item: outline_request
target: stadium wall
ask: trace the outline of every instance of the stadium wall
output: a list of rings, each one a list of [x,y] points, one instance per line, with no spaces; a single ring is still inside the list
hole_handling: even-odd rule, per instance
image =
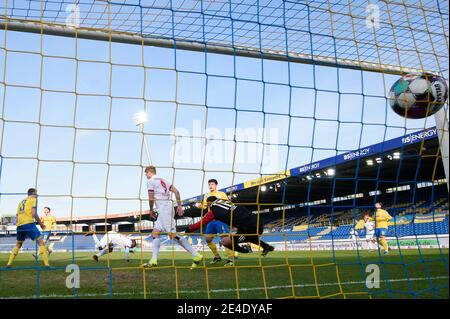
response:
[[[399,247],[402,249],[420,249],[443,248],[449,249],[449,234],[444,234],[442,235],[432,235],[410,236],[406,236],[401,238],[393,237],[387,237],[388,242],[390,247],[395,250]],[[270,243],[276,247],[276,250],[301,251],[316,250],[314,251],[325,250],[356,250],[355,243],[352,239],[338,239],[334,240],[320,240],[306,241],[298,243],[288,243],[282,242]],[[357,240],[358,248],[363,250],[367,249],[367,245],[364,239],[362,238]]]

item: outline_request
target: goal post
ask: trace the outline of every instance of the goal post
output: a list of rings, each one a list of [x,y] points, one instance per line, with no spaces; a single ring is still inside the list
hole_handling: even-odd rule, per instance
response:
[[[443,108],[435,114],[436,127],[438,132],[439,137],[440,149],[440,154],[444,168],[446,180],[447,180],[447,189],[449,189],[449,181],[450,183],[449,176],[449,132],[448,109]]]

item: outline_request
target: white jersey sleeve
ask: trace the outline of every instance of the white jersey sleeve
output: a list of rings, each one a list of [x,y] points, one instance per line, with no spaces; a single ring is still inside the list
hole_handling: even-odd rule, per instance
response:
[[[124,247],[131,247],[132,243],[131,239],[129,237],[119,234],[119,236],[115,237],[114,240],[113,244],[116,245],[118,245]]]
[[[373,221],[368,221],[366,222],[365,222],[364,226],[366,230],[366,232],[373,232],[375,228],[375,225]]]
[[[155,193],[156,186],[153,179],[148,179],[147,182],[148,193],[150,194],[151,193]]]
[[[131,239],[124,235],[116,233],[116,232],[111,231],[104,235],[102,239],[103,242],[105,247],[107,243],[115,246],[130,247],[132,243]]]

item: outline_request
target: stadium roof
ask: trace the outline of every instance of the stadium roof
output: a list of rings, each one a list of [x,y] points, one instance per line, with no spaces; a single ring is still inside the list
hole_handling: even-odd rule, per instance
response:
[[[379,190],[383,192],[387,189],[415,183],[426,182],[445,178],[442,161],[439,156],[439,144],[437,128],[433,127],[409,134],[322,160],[305,165],[299,166],[278,174],[270,175],[227,187],[220,190],[233,195],[233,202],[241,203],[256,210],[258,206],[254,203],[259,203],[261,209],[305,202],[312,202],[324,199],[328,201],[332,198],[344,197],[349,195]],[[115,223],[124,221],[133,222],[139,221],[141,215],[139,211],[125,213],[90,216],[74,218],[74,222],[105,222],[106,216],[109,223]],[[185,200],[185,217],[192,217],[201,215],[201,210],[192,205],[202,200],[202,194]],[[70,223],[70,218],[57,218],[58,223]],[[149,211],[143,211],[143,221],[145,216]]]
[[[406,135],[305,165],[299,166],[278,174],[270,175],[221,189],[228,194],[234,194],[233,202],[245,204],[256,210],[258,203],[263,206],[272,207],[290,204],[298,204],[304,202],[311,202],[361,193],[367,193],[371,191],[384,190],[395,187],[445,178],[442,161],[439,156],[439,143],[437,129],[433,127]],[[190,205],[186,211],[186,216],[194,216],[199,214],[201,210]],[[202,200],[202,195],[185,200],[191,204]]]

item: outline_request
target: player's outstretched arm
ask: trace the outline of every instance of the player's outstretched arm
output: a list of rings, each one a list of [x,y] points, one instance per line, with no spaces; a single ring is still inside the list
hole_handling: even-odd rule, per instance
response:
[[[196,223],[193,224],[185,229],[185,233],[190,233],[195,231],[198,229],[203,228],[210,222],[215,218],[212,212],[210,210],[209,212],[205,214],[201,220]]]
[[[170,187],[170,191],[175,194],[176,199],[177,203],[177,213],[179,216],[183,216],[184,212],[184,210],[182,206],[181,198],[180,193],[177,188],[173,185]]]
[[[390,213],[386,211],[386,215],[388,216],[386,216],[388,221],[394,218],[389,214]]]

